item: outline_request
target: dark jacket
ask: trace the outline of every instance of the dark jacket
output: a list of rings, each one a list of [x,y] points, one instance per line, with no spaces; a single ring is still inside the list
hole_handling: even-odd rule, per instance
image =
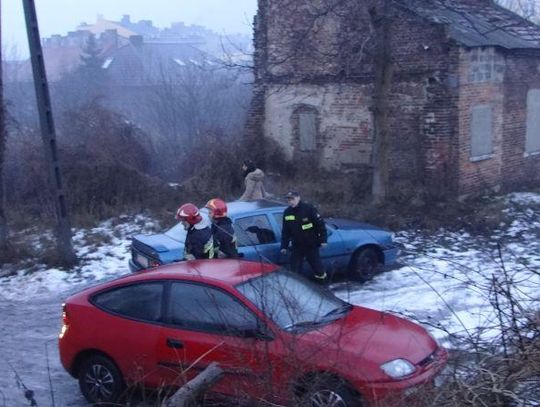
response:
[[[199,224],[192,226],[188,229],[185,242],[184,257],[189,260],[194,259],[210,259],[214,257],[214,247],[211,227],[207,225],[200,225]]]
[[[212,225],[212,231],[214,242],[214,248],[216,253],[221,252],[225,258],[236,258],[238,257],[236,236],[233,228],[231,219],[227,217],[216,218],[214,223]]]
[[[282,234],[281,249],[286,249],[291,241],[293,247],[317,247],[327,242],[327,234],[324,221],[314,206],[300,201],[298,205],[294,208],[290,207],[286,208],[283,215],[283,221]]]

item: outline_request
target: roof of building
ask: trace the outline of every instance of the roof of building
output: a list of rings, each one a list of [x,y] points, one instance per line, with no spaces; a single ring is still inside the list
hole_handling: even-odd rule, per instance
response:
[[[212,58],[189,43],[143,42],[141,37],[139,42],[133,42],[112,51],[107,55],[102,68],[107,70],[109,78],[119,85],[140,85],[163,81],[163,74],[191,67],[199,67],[210,66],[215,63]]]
[[[95,24],[82,24],[76,28],[79,31],[88,31],[95,35],[101,34],[109,30],[116,30],[117,34],[121,37],[126,38],[126,39],[134,35],[137,35],[138,33],[134,31],[127,28],[121,24],[117,22],[107,20],[99,16]]]
[[[410,11],[433,23],[447,25],[449,37],[468,47],[487,46],[497,46],[508,49],[540,49],[540,26],[539,26],[496,4],[490,0],[459,0],[455,1],[439,0],[403,0],[400,4]]]

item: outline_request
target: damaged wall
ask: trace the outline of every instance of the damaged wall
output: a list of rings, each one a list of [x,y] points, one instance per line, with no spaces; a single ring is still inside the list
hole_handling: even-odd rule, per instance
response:
[[[432,23],[409,8],[394,7],[387,17],[392,20],[390,41],[393,70],[389,99],[390,190],[422,188],[435,195],[460,196],[488,189],[496,189],[538,177],[540,154],[523,154],[526,125],[527,96],[531,86],[540,86],[539,57],[527,55],[509,57],[508,52],[499,47],[464,47],[451,38],[445,24]],[[290,158],[314,159],[323,167],[335,169],[365,168],[371,166],[373,141],[373,96],[376,65],[373,21],[370,17],[370,7],[381,3],[375,1],[359,2],[351,0],[259,0],[259,13],[256,19],[255,44],[256,93],[247,130],[251,137],[270,137],[278,141]],[[489,139],[489,152],[479,155],[477,151]],[[478,1],[484,8],[490,2]],[[315,132],[314,141],[308,136]]]
[[[370,89],[365,86],[354,84],[330,84],[322,85],[301,84],[294,86],[269,86],[267,91],[264,130],[265,135],[278,141],[291,159],[313,159],[326,168],[335,169],[346,166],[368,165],[371,161],[372,125],[372,115],[369,109],[369,100]],[[300,136],[302,122],[299,116],[304,110],[309,114],[311,109],[316,119],[314,133],[315,145],[302,145]]]

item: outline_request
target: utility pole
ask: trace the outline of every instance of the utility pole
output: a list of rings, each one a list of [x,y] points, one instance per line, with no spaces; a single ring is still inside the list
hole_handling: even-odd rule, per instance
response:
[[[1,2],[0,4],[0,253],[7,245],[7,221],[5,215],[4,182],[4,173],[5,153],[7,141],[7,133],[5,115],[3,84],[3,74],[2,67],[3,61],[2,54],[1,13]]]
[[[40,121],[41,133],[45,151],[45,156],[48,168],[48,177],[50,190],[54,197],[57,225],[56,229],[58,254],[61,261],[65,266],[73,266],[77,260],[73,250],[70,220],[68,214],[65,196],[63,189],[59,165],[55,129],[42,49],[34,0],[23,0],[24,9],[35,88]]]

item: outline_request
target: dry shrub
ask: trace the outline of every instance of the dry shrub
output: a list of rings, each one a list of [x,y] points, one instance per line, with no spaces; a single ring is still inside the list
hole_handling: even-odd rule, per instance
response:
[[[44,265],[48,267],[59,267],[63,264],[57,252],[55,241],[45,228],[41,226],[23,230],[22,232],[11,235],[6,248],[0,251],[0,263],[2,266],[2,272],[8,274],[17,272],[23,269],[30,274]],[[28,238],[29,235],[40,238],[30,241]]]
[[[63,178],[63,186],[74,225],[90,226],[100,220],[126,212],[138,212],[172,206],[177,194],[164,182],[147,174],[151,158],[151,146],[147,141],[148,137],[142,131],[122,117],[92,102],[80,110],[68,113],[61,122],[59,137],[59,155]],[[40,136],[36,130],[22,129],[18,135],[10,140],[6,172],[7,206],[11,227],[22,228],[37,222],[52,224],[54,219],[54,202],[48,192],[47,173]]]
[[[208,130],[196,139],[192,150],[188,153],[179,176],[179,189],[189,201],[196,203],[200,202],[205,203],[209,198],[220,197],[227,200],[235,200],[242,194],[244,187],[244,181],[241,168],[244,159],[251,159],[262,169],[266,172],[268,168],[274,169],[276,163],[285,163],[283,159],[278,158],[281,150],[276,146],[272,146],[273,141],[263,142],[256,148],[245,142],[240,135],[228,135],[219,129]],[[270,167],[266,159],[262,159],[265,147],[267,150],[266,158],[276,159]]]
[[[390,191],[390,198],[383,205],[374,205],[371,201],[371,184],[372,170],[367,166],[346,170],[326,170],[318,167],[317,160],[308,158],[289,160],[283,150],[274,140],[266,139],[252,141],[226,135],[218,131],[211,131],[199,138],[189,158],[191,176],[181,184],[181,190],[188,200],[201,203],[216,195],[229,200],[236,199],[243,192],[244,184],[240,168],[243,159],[250,158],[266,173],[265,188],[278,199],[289,190],[298,190],[305,200],[317,205],[324,216],[340,216],[366,221],[395,230],[411,228],[421,228],[432,230],[450,226],[457,229],[466,229],[472,233],[488,235],[504,221],[504,204],[492,196],[476,197],[461,201],[431,196],[424,188],[402,182]]]
[[[149,136],[136,126],[117,113],[103,107],[95,101],[75,111],[69,111],[63,117],[59,141],[62,146],[71,157],[63,157],[63,161],[70,162],[94,162],[98,165],[115,164],[143,172],[147,172],[150,166],[152,146],[149,140]]]
[[[265,172],[265,187],[268,192],[278,199],[291,189],[299,190],[305,199],[320,206],[321,211],[327,211],[334,215],[339,214],[346,215],[358,213],[350,208],[363,204],[362,203],[368,195],[369,178],[364,170],[350,172],[326,171],[317,167],[314,161],[304,160],[293,162],[289,161],[281,148],[274,140],[264,139],[257,143],[246,142],[238,138],[226,135],[219,131],[208,132],[199,138],[189,158],[190,170],[193,175],[181,183],[181,190],[188,200],[205,203],[208,199],[218,196],[228,200],[238,199],[244,189],[244,181],[241,167],[244,159],[250,159]]]
[[[534,406],[540,404],[540,344],[537,340],[509,357],[505,357],[500,350],[488,354],[476,355],[469,354],[450,361],[454,366],[454,371],[443,386],[438,389],[435,399],[436,405],[449,407],[462,406],[487,406],[491,407]]]
[[[35,253],[29,246],[28,244],[23,244],[16,242],[8,242],[8,245],[0,251],[0,264],[6,264],[19,262],[22,259],[29,259],[34,257]]]

